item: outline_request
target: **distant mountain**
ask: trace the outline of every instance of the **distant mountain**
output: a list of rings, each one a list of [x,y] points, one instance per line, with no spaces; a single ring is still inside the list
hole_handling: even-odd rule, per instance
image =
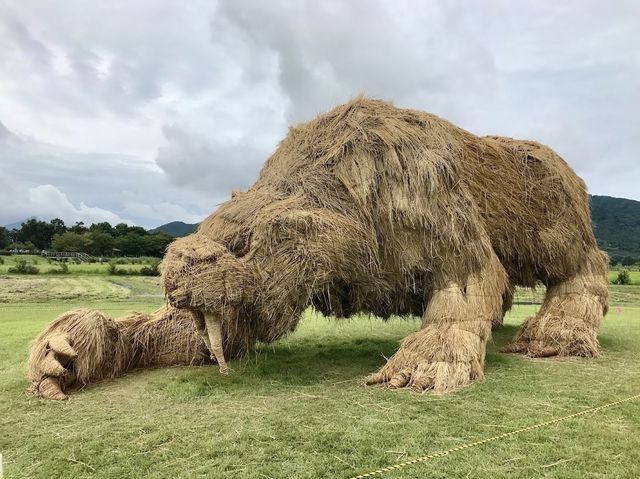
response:
[[[38,219],[35,217],[29,217],[31,218],[27,218],[21,221],[15,222],[10,224],[4,225],[5,228],[10,231],[13,229],[20,229],[23,223],[29,220],[30,219]]]
[[[600,247],[613,257],[621,257],[630,256],[634,258],[640,258],[640,201],[604,196],[592,195],[591,200],[591,212],[594,225],[594,231]]]
[[[162,232],[174,237],[180,237],[185,236],[194,232],[199,224],[189,224],[179,221],[174,221],[163,225],[161,225],[149,231],[153,233]]]

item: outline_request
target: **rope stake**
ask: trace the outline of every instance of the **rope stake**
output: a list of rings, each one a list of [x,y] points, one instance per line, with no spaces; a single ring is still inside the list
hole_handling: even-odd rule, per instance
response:
[[[640,393],[617,401],[551,420],[498,435],[462,445],[416,458],[415,459],[389,466],[363,474],[351,477],[351,479],[362,479],[371,477],[407,467],[415,464],[424,462],[456,452],[474,447],[536,429],[555,424],[563,421],[599,411],[608,408],[630,401],[635,400],[640,398]]]

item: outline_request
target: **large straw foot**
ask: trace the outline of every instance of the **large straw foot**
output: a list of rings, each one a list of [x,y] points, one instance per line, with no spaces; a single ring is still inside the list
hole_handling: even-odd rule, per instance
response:
[[[118,372],[119,364],[114,358],[114,352],[120,339],[119,331],[115,322],[98,311],[86,309],[79,309],[64,313],[50,323],[32,344],[28,362],[29,379],[31,383],[30,390],[34,394],[46,399],[57,400],[67,399],[68,392],[77,389],[91,381],[110,376]]]
[[[478,336],[473,333],[452,328],[442,331],[429,327],[411,335],[404,340],[400,348],[379,371],[368,376],[365,381],[367,385],[381,385],[391,388],[407,388],[420,393],[431,390],[436,394],[443,394],[468,385],[483,378],[483,363],[484,345]]]
[[[588,327],[585,321],[580,319],[544,314],[546,315],[529,318],[522,326],[513,341],[502,348],[502,352],[523,354],[530,357],[539,358],[558,356],[599,357],[599,345],[595,329]]]

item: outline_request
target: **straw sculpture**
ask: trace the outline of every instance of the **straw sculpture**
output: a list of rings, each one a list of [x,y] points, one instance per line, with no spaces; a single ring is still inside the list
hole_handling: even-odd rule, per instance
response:
[[[367,379],[366,383],[444,393],[483,378],[485,345],[509,308],[515,286],[535,287],[540,282],[548,288],[541,312],[526,321],[507,350],[535,357],[572,355],[590,357],[598,355],[597,331],[607,308],[606,255],[598,249],[593,235],[585,184],[553,150],[538,143],[499,137],[478,137],[434,115],[395,107],[387,102],[359,97],[304,124],[293,126],[264,166],[255,184],[245,192],[236,192],[200,225],[196,233],[171,243],[162,265],[162,283],[170,305],[150,315],[139,314],[115,321],[95,311],[83,310],[66,313],[51,323],[33,344],[29,364],[33,391],[47,398],[59,399],[75,388],[137,368],[215,361],[223,374],[228,372],[227,361],[249,351],[257,342],[270,343],[295,330],[305,308],[313,307],[326,315],[345,317],[366,312],[384,319],[396,314],[422,316],[422,327],[401,342],[398,352]]]

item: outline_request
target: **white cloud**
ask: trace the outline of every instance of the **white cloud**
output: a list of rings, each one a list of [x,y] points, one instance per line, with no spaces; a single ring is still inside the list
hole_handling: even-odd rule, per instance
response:
[[[628,178],[640,176],[640,166],[634,159],[640,143],[640,126],[635,112],[640,105],[640,91],[634,85],[640,70],[639,57],[629,56],[625,47],[638,39],[640,7],[632,2],[620,2],[613,9],[599,2],[566,2],[561,5],[538,2],[510,3],[490,2],[462,7],[458,2],[303,2],[267,4],[248,0],[221,3],[211,19],[212,42],[229,53],[227,69],[243,72],[235,89],[250,92],[269,87],[284,108],[284,116],[255,109],[246,115],[249,122],[281,126],[273,131],[284,131],[284,123],[304,120],[360,93],[394,100],[397,104],[431,111],[479,134],[495,134],[540,140],[559,151],[586,181],[593,193],[640,198],[636,184]],[[160,151],[157,162],[177,184],[203,185],[202,175],[210,170],[217,181],[209,181],[210,187],[231,189],[243,181],[236,173],[246,171],[244,178],[251,178],[277,142],[255,147],[249,134],[237,143],[224,143],[225,124],[198,134],[192,124],[183,127],[179,138],[172,129],[164,129],[170,146]],[[248,102],[234,98],[233,107],[242,109]]]
[[[41,218],[47,219],[56,217],[60,218],[68,224],[72,224],[81,221],[87,224],[102,222],[108,222],[112,224],[124,223],[133,224],[133,222],[101,208],[87,206],[82,202],[77,206],[72,204],[65,194],[52,185],[41,185],[28,189],[27,201],[23,208],[27,211],[29,211]]]
[[[133,197],[137,199],[125,199],[125,205],[122,211],[123,214],[137,218],[144,218],[155,219],[153,224],[158,225],[169,222],[178,220],[188,223],[199,223],[205,216],[201,213],[194,213],[193,210],[167,201],[163,201],[158,203],[151,203],[143,202],[146,198],[140,198],[135,195],[126,194],[125,196]],[[201,208],[197,208],[196,211],[201,211]]]
[[[589,0],[503,2],[413,1],[384,2],[375,0],[274,2],[255,1],[166,3],[160,0],[44,3],[35,8],[31,2],[8,0],[0,5],[0,117],[0,184],[0,224],[22,219],[19,204],[29,190],[50,184],[65,196],[73,209],[57,202],[61,211],[81,212],[94,207],[149,227],[174,219],[194,221],[207,215],[233,188],[249,186],[291,122],[303,121],[360,93],[392,100],[398,104],[434,112],[478,134],[495,134],[540,140],[560,152],[587,182],[592,193],[640,199],[640,165],[635,156],[640,147],[639,90],[640,58],[634,48],[640,41],[640,3],[630,0],[611,3]]]
[[[294,121],[307,120],[337,103],[345,101],[361,92],[374,96],[392,99],[401,104],[410,103],[438,110],[454,107],[479,91],[490,88],[495,77],[493,57],[480,36],[468,30],[460,20],[462,12],[452,2],[372,2],[363,0],[348,2],[300,2],[271,4],[247,1],[222,2],[212,20],[212,31],[223,35],[222,39],[213,39],[231,48],[244,71],[253,72],[249,77],[259,81],[271,67],[271,63],[260,59],[276,58],[278,66],[278,81],[290,104],[290,119]],[[485,98],[475,97],[477,103]],[[254,72],[259,67],[263,72]]]
[[[68,222],[83,221],[88,224],[94,221],[126,222],[152,227],[177,219],[199,223],[215,206],[207,194],[181,191],[167,182],[166,177],[157,167],[130,160],[129,156],[88,153],[79,153],[63,148],[50,146],[34,139],[14,134],[0,124],[0,224],[12,223],[33,216],[43,219],[59,217]],[[179,205],[175,203],[175,198],[180,198]]]

